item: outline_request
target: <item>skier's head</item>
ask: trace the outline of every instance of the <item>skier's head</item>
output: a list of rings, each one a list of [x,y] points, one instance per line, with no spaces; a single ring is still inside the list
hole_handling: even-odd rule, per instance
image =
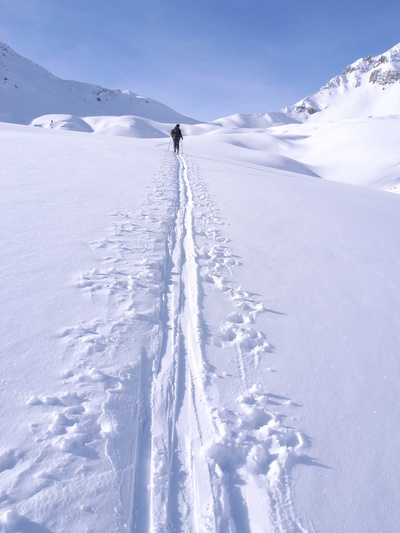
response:
[[[176,127],[180,127],[180,124],[176,124]]]

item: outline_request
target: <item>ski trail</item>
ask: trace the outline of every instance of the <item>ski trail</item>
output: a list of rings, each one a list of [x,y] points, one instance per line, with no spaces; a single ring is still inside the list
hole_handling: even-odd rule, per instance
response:
[[[151,448],[149,530],[154,533],[179,531],[216,533],[243,532],[306,532],[294,511],[291,489],[291,471],[296,464],[304,462],[303,450],[308,446],[308,437],[284,424],[285,416],[277,411],[276,406],[291,405],[290,399],[266,392],[263,384],[256,384],[257,366],[273,350],[264,333],[255,328],[257,316],[266,309],[255,297],[231,281],[233,268],[239,264],[229,249],[229,242],[219,229],[223,223],[200,178],[194,165],[178,155],[175,159],[177,165],[171,178],[177,182],[177,203],[167,240],[164,287],[160,317],[160,349],[154,359],[151,404]],[[211,365],[208,359],[205,341],[208,327],[202,313],[204,284],[210,284],[212,290],[220,291],[231,301],[232,309],[217,334],[211,335],[210,342],[219,350],[219,362],[234,354],[236,377],[231,373],[232,386],[237,390],[236,405],[221,399],[217,384],[218,378],[223,378],[218,369],[218,359]]]
[[[175,220],[169,237],[168,258],[169,268],[165,291],[165,313],[166,325],[160,358],[155,361],[152,401],[152,426],[150,530],[154,532],[177,531],[211,532],[221,530],[221,523],[227,524],[223,531],[236,531],[229,516],[229,507],[223,493],[224,489],[214,464],[203,452],[205,444],[215,439],[218,432],[205,392],[206,364],[203,348],[199,288],[199,270],[194,240],[193,195],[188,176],[187,164],[182,156],[178,156],[177,178],[179,185],[178,202]]]
[[[211,406],[206,393],[206,387],[208,383],[208,366],[205,357],[205,348],[203,342],[204,327],[201,312],[199,267],[195,243],[194,218],[193,212],[194,208],[193,193],[188,174],[188,167],[184,159],[180,156],[183,179],[187,199],[184,224],[186,233],[184,247],[186,259],[183,270],[183,277],[185,281],[185,293],[186,299],[182,319],[182,324],[186,346],[186,351],[189,371],[188,376],[188,383],[190,387],[190,402],[189,407],[195,416],[195,423],[188,427],[194,427],[194,440],[192,436],[190,451],[191,455],[191,470],[195,479],[196,503],[194,513],[194,519],[198,530],[216,531],[237,531],[230,515],[231,511],[226,494],[226,488],[216,468],[216,464],[204,455],[204,449],[208,443],[220,437],[218,426],[215,422]],[[206,529],[200,525],[205,518],[209,520]],[[211,488],[207,486],[211,481]]]

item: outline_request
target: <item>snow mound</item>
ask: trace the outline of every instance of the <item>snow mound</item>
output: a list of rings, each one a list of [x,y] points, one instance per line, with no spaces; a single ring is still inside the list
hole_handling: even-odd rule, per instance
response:
[[[170,127],[143,118],[134,116],[121,116],[85,117],[83,118],[72,115],[64,114],[53,114],[41,116],[35,119],[31,123],[32,126],[50,129],[60,129],[81,132],[94,133],[137,138],[165,138],[169,134],[165,131]],[[161,126],[160,130],[157,126]]]
[[[94,132],[93,128],[83,119],[79,117],[71,115],[44,115],[33,120],[31,124],[32,126],[45,128],[56,129],[61,129],[73,131],[88,132]]]
[[[236,114],[213,121],[212,123],[227,128],[253,128],[264,129],[269,127],[287,124],[297,122],[299,121],[281,112],[268,112],[270,113],[258,114]]]
[[[309,121],[303,124],[295,124],[269,129],[269,134],[275,137],[285,144],[278,145],[278,152],[303,164],[325,179],[364,186],[368,186],[384,190],[393,190],[400,185],[400,159],[398,148],[400,141],[400,116],[381,117],[347,120],[332,122],[317,122]]]
[[[104,116],[102,117],[87,117],[85,119],[95,133],[141,138],[163,138],[168,135],[154,126],[148,120],[134,116],[124,116],[116,117]]]
[[[283,170],[312,177],[321,177],[306,163],[301,161],[290,154],[291,143],[272,134],[268,131],[253,129],[248,130],[219,128],[208,135],[201,135],[190,138],[191,154],[206,160],[237,162],[240,166],[246,160],[246,166],[251,165],[279,170]],[[209,141],[212,135],[212,142]],[[224,154],[223,159],[220,154]]]

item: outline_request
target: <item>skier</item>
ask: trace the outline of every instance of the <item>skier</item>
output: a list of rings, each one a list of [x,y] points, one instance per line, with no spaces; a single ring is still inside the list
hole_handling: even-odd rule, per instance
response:
[[[184,139],[183,138],[179,123],[171,130],[171,136],[173,140],[174,146],[174,153],[178,153],[179,155],[179,147],[180,139]]]

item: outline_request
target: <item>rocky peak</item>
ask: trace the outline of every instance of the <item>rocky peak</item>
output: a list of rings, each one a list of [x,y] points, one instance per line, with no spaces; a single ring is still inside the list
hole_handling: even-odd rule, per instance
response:
[[[387,52],[375,57],[370,56],[359,59],[346,67],[341,75],[337,75],[315,93],[302,100],[293,106],[283,108],[283,112],[301,120],[307,120],[312,115],[329,115],[329,120],[335,117],[346,118],[354,117],[362,108],[357,103],[357,99],[366,103],[362,112],[369,116],[376,116],[377,113],[384,114],[390,109],[391,114],[400,113],[400,103],[397,102],[400,91],[400,42]],[[391,91],[384,91],[390,87]],[[376,92],[380,87],[381,91]]]

